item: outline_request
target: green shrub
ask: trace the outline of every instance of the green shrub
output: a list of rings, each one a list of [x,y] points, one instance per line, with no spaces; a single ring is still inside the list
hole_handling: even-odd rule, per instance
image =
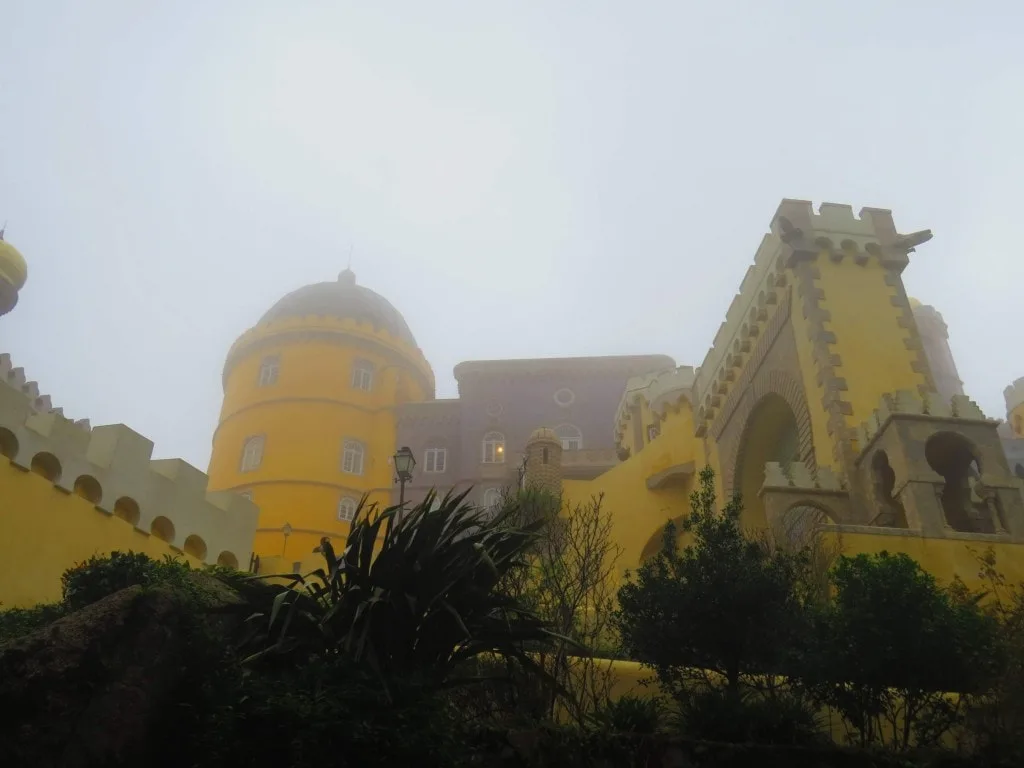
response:
[[[659,697],[641,697],[628,694],[611,701],[590,716],[590,721],[596,728],[617,733],[652,734],[660,729],[664,713],[664,705]]]
[[[49,624],[65,615],[66,611],[63,605],[59,604],[43,604],[28,608],[13,608],[5,610],[0,610],[0,644],[22,636]]]
[[[694,739],[719,742],[782,745],[820,745],[826,738],[812,706],[794,697],[786,695],[767,697],[752,694],[737,696],[724,689],[709,689],[681,700],[677,723],[683,736]]]
[[[139,585],[145,587],[165,585],[200,599],[209,594],[215,582],[207,580],[206,585],[198,575],[206,573],[230,585],[239,574],[235,570],[218,567],[194,571],[185,560],[166,556],[161,560],[155,560],[142,553],[113,551],[108,555],[94,556],[64,572],[62,579],[63,604],[72,612],[86,606],[128,587]]]

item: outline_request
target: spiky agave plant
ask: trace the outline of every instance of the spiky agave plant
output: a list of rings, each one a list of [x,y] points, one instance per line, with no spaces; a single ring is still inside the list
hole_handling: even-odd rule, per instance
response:
[[[294,574],[254,577],[264,583],[241,589],[251,610],[248,663],[298,653],[335,657],[373,671],[383,682],[417,680],[435,687],[458,682],[453,673],[464,662],[486,654],[513,659],[543,675],[533,657],[558,639],[543,621],[495,587],[510,571],[524,566],[523,558],[544,520],[522,525],[508,524],[518,511],[511,504],[495,516],[464,501],[468,491],[438,500],[433,493],[414,507],[379,509],[361,502],[342,553],[335,557],[327,550],[328,567],[304,575]],[[284,584],[265,583],[268,578],[284,580]]]

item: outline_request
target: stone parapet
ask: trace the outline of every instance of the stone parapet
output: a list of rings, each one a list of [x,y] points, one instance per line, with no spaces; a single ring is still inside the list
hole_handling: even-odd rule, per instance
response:
[[[180,459],[152,460],[153,443],[122,424],[91,427],[87,423],[70,421],[56,410],[40,410],[35,388],[26,391],[20,377],[9,374],[0,378],[0,451],[17,467],[35,472],[50,480],[58,491],[83,497],[102,513],[118,516],[146,535],[156,536],[172,547],[205,562],[236,566],[248,564],[257,523],[258,509],[250,500],[229,492],[207,493],[207,475]]]
[[[859,450],[863,452],[884,428],[893,415],[926,416],[942,419],[954,419],[967,422],[994,422],[986,417],[975,401],[965,395],[954,395],[948,402],[937,393],[920,394],[913,391],[901,390],[894,393],[884,395],[879,405],[868,419],[861,424],[857,432]]]

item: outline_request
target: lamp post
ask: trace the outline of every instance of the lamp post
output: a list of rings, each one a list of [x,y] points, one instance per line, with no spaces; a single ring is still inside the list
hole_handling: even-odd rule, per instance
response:
[[[293,530],[292,526],[287,522],[282,526],[281,530],[283,535],[284,541],[282,549],[282,559],[286,553],[287,541]]]
[[[401,508],[404,504],[405,485],[412,477],[412,473],[416,465],[415,458],[410,448],[403,446],[396,453],[393,458],[396,475],[396,478],[400,485],[400,494],[399,505]]]
[[[404,510],[404,503],[405,485],[412,477],[412,473],[416,463],[415,458],[410,448],[403,446],[396,453],[393,458],[393,462],[397,480],[400,486],[399,508],[395,515],[389,518],[387,522],[387,531],[386,535],[390,535],[395,516],[403,514]]]

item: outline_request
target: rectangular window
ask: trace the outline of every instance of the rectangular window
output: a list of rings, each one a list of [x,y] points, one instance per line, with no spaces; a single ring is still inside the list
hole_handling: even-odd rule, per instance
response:
[[[292,563],[292,572],[296,574],[301,573],[302,565],[301,561],[296,561]]]
[[[359,475],[363,475],[363,470],[364,452],[362,444],[355,441],[345,441],[343,446],[342,471],[350,474]]]
[[[240,465],[240,472],[247,472],[257,470],[261,464],[264,446],[264,436],[254,436],[246,439],[244,443]]]
[[[253,500],[253,490],[245,490],[240,492],[237,494],[251,501]]]
[[[581,439],[578,437],[565,437],[561,439],[563,450],[581,450]]]
[[[348,497],[344,497],[339,500],[337,511],[337,517],[340,522],[351,522],[354,518],[358,504],[355,499]]]
[[[425,451],[424,464],[424,471],[427,473],[443,473],[446,469],[446,463],[447,449],[443,448],[430,448]]]
[[[365,391],[371,391],[373,380],[373,366],[369,361],[355,361],[352,372],[352,388]]]
[[[659,436],[659,429],[657,425],[652,425],[648,427],[648,442],[652,441]]]
[[[273,386],[277,382],[279,370],[279,356],[272,356],[263,359],[260,366],[258,384],[259,387]]]

